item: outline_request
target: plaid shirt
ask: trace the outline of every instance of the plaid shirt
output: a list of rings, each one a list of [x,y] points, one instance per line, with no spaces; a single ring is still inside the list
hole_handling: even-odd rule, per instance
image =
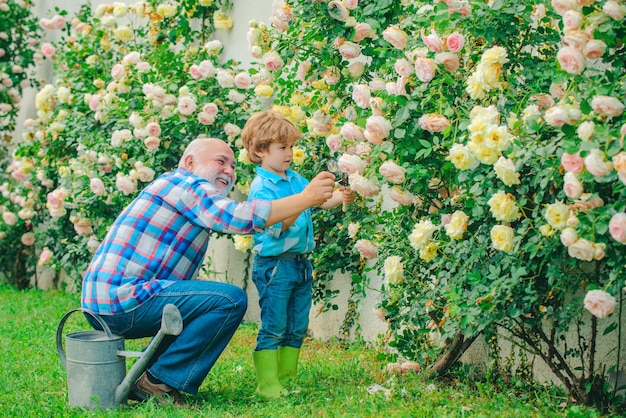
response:
[[[270,202],[258,200],[254,202],[237,202],[221,196],[208,181],[183,169],[178,169],[162,175],[146,187],[115,221],[95,254],[83,280],[82,293],[82,306],[98,314],[107,315],[132,311],[144,302],[175,281],[195,279],[203,262],[211,232],[246,234],[263,229],[271,208]]]
[[[277,256],[286,252],[301,253],[309,253],[315,248],[311,210],[307,209],[300,214],[292,225],[282,232],[282,221],[267,228],[262,233],[254,235],[254,251],[262,256]],[[260,199],[269,201],[290,196],[301,192],[309,183],[303,176],[290,169],[286,170],[286,179],[257,165],[255,178],[251,184],[248,200]]]

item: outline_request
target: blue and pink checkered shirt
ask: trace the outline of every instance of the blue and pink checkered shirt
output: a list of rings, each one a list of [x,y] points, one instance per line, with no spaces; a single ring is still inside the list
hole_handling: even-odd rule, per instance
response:
[[[162,175],[146,187],[115,221],[96,252],[83,280],[82,293],[82,306],[98,314],[107,315],[132,311],[161,290],[179,280],[195,279],[203,262],[211,232],[248,234],[263,229],[271,208],[271,202],[259,200],[252,202],[237,202],[221,196],[208,181],[181,168]]]

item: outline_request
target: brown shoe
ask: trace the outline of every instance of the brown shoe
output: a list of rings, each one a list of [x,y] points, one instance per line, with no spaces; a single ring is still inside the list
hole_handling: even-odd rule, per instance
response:
[[[166,402],[169,398],[175,405],[185,405],[185,402],[178,390],[164,383],[155,384],[150,382],[145,371],[144,371],[137,380],[133,389],[133,394],[142,401],[146,401],[151,397],[157,397],[162,402]]]

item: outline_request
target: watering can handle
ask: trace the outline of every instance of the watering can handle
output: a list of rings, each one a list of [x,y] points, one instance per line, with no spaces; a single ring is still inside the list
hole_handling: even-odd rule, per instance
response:
[[[65,323],[71,314],[78,311],[81,311],[85,314],[87,314],[97,321],[102,328],[106,334],[108,339],[113,339],[113,335],[108,326],[99,316],[88,310],[83,308],[78,308],[72,310],[65,314],[61,320],[57,329],[56,338],[57,351],[61,360],[63,364],[64,368],[66,368],[66,357],[65,352],[63,348],[62,341],[62,333]]]

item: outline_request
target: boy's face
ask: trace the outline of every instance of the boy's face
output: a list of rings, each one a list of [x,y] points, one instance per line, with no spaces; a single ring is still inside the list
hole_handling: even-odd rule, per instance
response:
[[[284,177],[287,169],[288,169],[293,158],[293,150],[294,142],[288,142],[286,143],[271,143],[268,149],[264,151],[257,151],[256,153],[261,159],[261,167],[280,176]]]

